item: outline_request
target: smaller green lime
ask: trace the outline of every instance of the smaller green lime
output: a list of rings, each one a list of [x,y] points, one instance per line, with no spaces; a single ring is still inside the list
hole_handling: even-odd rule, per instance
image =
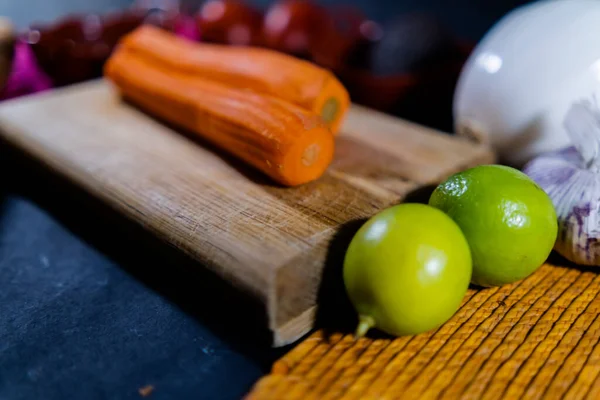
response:
[[[525,174],[515,168],[499,165],[483,165],[466,170],[450,177],[436,188],[429,200],[429,204],[445,212],[460,226],[470,246],[473,260],[473,272],[472,283],[486,287],[507,284],[526,278],[541,266],[547,259],[556,241],[558,226],[556,213],[551,200],[541,187]]]
[[[352,240],[346,254],[343,273],[345,288],[359,317],[359,323],[356,336],[363,336],[370,328],[375,327],[389,334],[397,336],[418,334],[438,327],[450,319],[459,307],[469,286],[472,268],[469,246],[460,229],[455,222],[441,211],[424,204],[405,203],[387,209],[374,216],[361,227]]]

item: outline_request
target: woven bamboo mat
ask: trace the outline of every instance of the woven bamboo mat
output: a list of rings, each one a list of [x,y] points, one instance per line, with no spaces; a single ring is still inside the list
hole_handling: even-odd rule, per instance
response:
[[[272,399],[498,399],[537,398],[600,399],[600,275],[594,272],[547,264],[523,281],[503,287],[469,291],[461,308],[450,321],[434,332],[411,337],[391,338],[365,338],[354,341],[351,334],[334,333],[326,336],[321,330],[311,335],[273,365],[271,374],[258,381],[247,396],[247,400]]]

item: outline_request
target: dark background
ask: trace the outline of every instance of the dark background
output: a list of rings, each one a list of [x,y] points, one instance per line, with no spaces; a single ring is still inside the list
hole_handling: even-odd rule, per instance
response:
[[[80,194],[71,192],[69,187],[0,143],[0,399],[140,399],[139,387],[153,385],[152,399],[239,399],[268,369],[273,359],[288,349],[271,350],[254,334],[253,323],[238,319],[247,313],[243,310],[227,308],[227,290],[179,254],[163,248],[142,232],[115,217]],[[506,12],[525,1],[511,0],[356,0],[352,1],[379,22],[405,11],[423,10],[435,13],[459,36],[477,41],[492,24]],[[129,0],[0,0],[0,15],[9,16],[21,28],[34,21],[50,21],[69,12],[105,12],[129,5]]]
[[[530,0],[322,0],[318,2],[325,5],[336,4],[351,4],[359,6],[369,16],[383,23],[386,19],[403,12],[424,10],[436,14],[440,19],[451,27],[456,34],[465,38],[476,40],[487,31],[496,20],[509,10],[519,5],[531,2]],[[0,0],[0,14],[8,15],[21,27],[33,21],[44,21],[51,20],[60,16],[67,12],[102,12],[118,9],[131,3],[127,0]],[[255,0],[251,2],[263,8],[272,2],[268,0]],[[201,4],[200,0],[188,0],[182,2],[190,5]]]

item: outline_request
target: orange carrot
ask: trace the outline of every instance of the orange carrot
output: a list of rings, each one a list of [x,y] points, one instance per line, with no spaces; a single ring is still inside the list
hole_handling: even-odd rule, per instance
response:
[[[120,45],[146,59],[153,64],[160,65],[172,70],[221,82],[233,87],[250,89],[284,99],[314,112],[322,117],[335,135],[338,131],[349,106],[350,101],[348,92],[332,73],[312,63],[272,50],[254,47],[222,45],[192,42],[150,25],[143,25],[123,38]]]
[[[258,169],[283,185],[294,186],[315,180],[321,176],[332,161],[334,150],[334,138],[327,126],[319,116],[298,106],[280,99],[255,92],[236,89],[198,77],[173,73],[166,69],[155,66],[125,49],[115,51],[105,65],[105,76],[114,83],[123,96],[155,116],[194,133]]]

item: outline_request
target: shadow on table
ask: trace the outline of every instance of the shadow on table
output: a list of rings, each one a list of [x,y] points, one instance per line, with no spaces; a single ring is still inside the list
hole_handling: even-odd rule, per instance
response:
[[[567,259],[561,255],[555,250],[553,250],[546,261],[548,264],[564,268],[575,269],[583,273],[588,272],[596,274],[600,273],[600,270],[595,266],[590,266],[580,265]]]
[[[264,309],[256,300],[236,289],[181,251],[163,242],[137,224],[127,219],[100,201],[51,172],[37,161],[0,142],[0,168],[20,171],[18,176],[12,173],[0,174],[3,180],[0,190],[0,219],[2,215],[3,194],[8,191],[22,195],[52,215],[60,223],[84,241],[101,252],[139,281],[176,305],[215,333],[235,350],[247,356],[259,365],[265,372],[269,371],[272,363],[292,347],[273,348]]]

